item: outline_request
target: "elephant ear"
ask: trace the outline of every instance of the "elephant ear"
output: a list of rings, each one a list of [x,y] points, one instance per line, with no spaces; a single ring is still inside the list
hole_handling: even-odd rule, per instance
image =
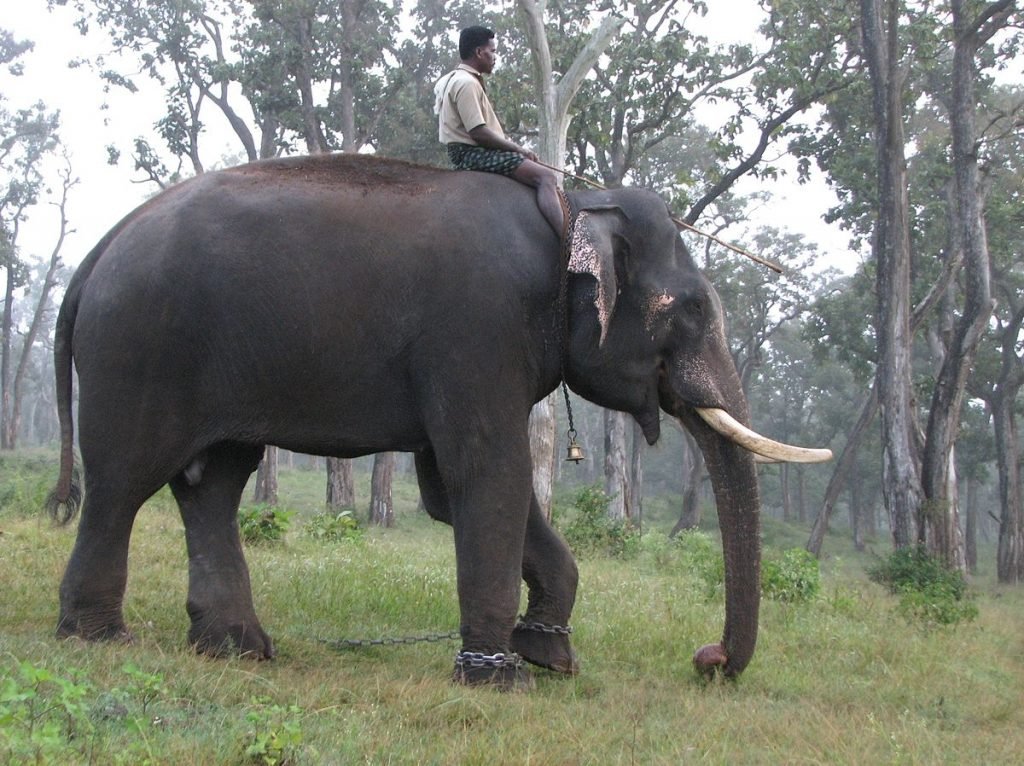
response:
[[[569,273],[588,274],[595,278],[597,285],[594,301],[600,325],[600,346],[604,343],[614,309],[619,288],[615,264],[615,239],[627,217],[622,209],[616,205],[590,206],[578,212],[571,234],[568,268]]]

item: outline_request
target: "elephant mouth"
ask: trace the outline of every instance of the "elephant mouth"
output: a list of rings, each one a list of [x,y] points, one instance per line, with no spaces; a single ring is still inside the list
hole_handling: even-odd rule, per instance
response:
[[[770,439],[746,427],[722,409],[696,407],[695,411],[707,425],[724,438],[753,453],[756,462],[816,463],[830,461],[833,456],[832,450],[825,448],[809,448],[790,445]]]

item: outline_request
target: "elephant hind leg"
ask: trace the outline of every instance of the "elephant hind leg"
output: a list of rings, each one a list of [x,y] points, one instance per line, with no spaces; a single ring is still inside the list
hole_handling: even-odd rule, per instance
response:
[[[60,586],[60,611],[56,633],[61,638],[77,637],[89,640],[111,640],[129,642],[133,639],[124,622],[122,606],[127,579],[129,542],[135,517],[143,502],[158,486],[149,491],[139,490],[131,494],[121,475],[106,476],[102,468],[96,467],[86,472],[86,492],[75,544]]]
[[[188,638],[197,651],[216,656],[233,653],[260,659],[270,659],[276,654],[271,639],[262,629],[254,610],[249,574],[240,539],[237,516],[240,499],[249,476],[257,468],[263,447],[224,442],[213,446],[171,481],[171,489],[178,503],[185,530],[189,561],[189,583],[187,609],[191,622]]]

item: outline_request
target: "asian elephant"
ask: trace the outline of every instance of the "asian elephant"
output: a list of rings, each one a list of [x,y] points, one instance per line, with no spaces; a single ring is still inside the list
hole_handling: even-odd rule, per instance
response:
[[[704,453],[717,499],[726,561],[727,614],[722,641],[697,651],[698,669],[738,675],[751,659],[757,637],[759,596],[759,496],[752,448],[775,459],[816,459],[822,455],[772,443],[746,430],[748,409],[727,347],[719,298],[693,263],[661,198],[641,189],[569,193],[575,220],[567,262],[530,189],[492,174],[452,171],[363,156],[334,155],[269,160],[206,174],[169,189],[129,214],[89,253],[70,282],[56,325],[55,358],[62,441],[60,476],[49,509],[66,522],[76,513],[81,493],[73,473],[72,360],[79,376],[79,443],[84,472],[84,501],[74,548],[61,584],[58,635],[98,639],[129,638],[122,612],[131,528],[142,503],[168,482],[183,518],[189,562],[189,640],[199,651],[273,657],[274,646],[256,616],[237,524],[239,498],[267,443],[316,455],[351,457],[386,451],[413,451],[426,509],[454,528],[462,649],[456,657],[456,680],[511,688],[530,682],[520,658],[563,672],[577,671],[567,632],[544,626],[568,626],[578,575],[568,548],[545,520],[533,495],[528,416],[532,406],[564,380],[592,402],[632,414],[651,444],[658,440],[660,409],[677,418],[694,434]],[[528,613],[517,623],[521,579],[529,587]]]

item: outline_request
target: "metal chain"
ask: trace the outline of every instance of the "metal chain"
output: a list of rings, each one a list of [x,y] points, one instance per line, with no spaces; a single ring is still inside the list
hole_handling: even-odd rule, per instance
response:
[[[568,314],[568,275],[572,238],[576,223],[576,217],[571,205],[570,198],[563,190],[559,189],[559,195],[566,223],[562,241],[559,290],[557,310],[559,327],[559,333],[561,384],[566,405],[570,443],[574,445],[577,434],[574,423],[568,387],[566,382],[565,365],[568,348],[569,319]]]
[[[431,642],[440,642],[460,639],[461,635],[460,631],[452,631],[448,633],[436,633],[417,636],[395,637],[384,637],[372,639],[332,639],[318,638],[319,642],[337,650],[383,646],[408,645]],[[514,629],[526,630],[555,635],[570,635],[574,630],[568,626],[549,625],[537,622],[525,622],[520,615]]]
[[[379,646],[406,645],[430,642],[439,642],[459,639],[462,635],[458,630],[447,633],[441,633],[402,637],[385,637],[373,639],[318,639],[321,643],[338,650]]]
[[[519,629],[556,635],[571,635],[574,629],[569,626],[549,625],[537,622],[525,622],[521,616],[515,627]]]
[[[518,669],[523,665],[523,659],[517,653],[498,653],[491,655],[476,652],[460,651],[455,655],[455,666],[461,670],[483,668],[495,669],[509,667]]]

